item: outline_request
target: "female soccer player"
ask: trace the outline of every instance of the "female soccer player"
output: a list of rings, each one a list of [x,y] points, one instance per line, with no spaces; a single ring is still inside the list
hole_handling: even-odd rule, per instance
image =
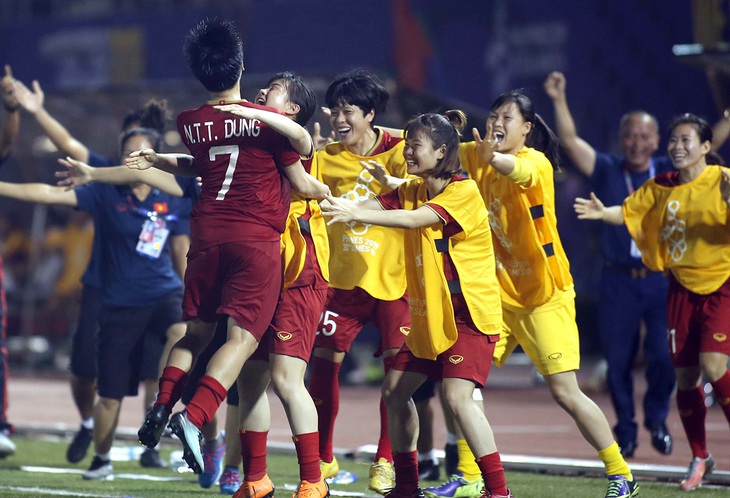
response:
[[[482,360],[493,355],[502,322],[498,283],[496,279],[488,215],[475,182],[462,177],[458,159],[459,131],[467,120],[462,111],[450,111],[447,115],[425,114],[413,119],[405,128],[406,144],[403,152],[408,173],[420,178],[401,184],[397,190],[358,202],[329,196],[322,207],[324,215],[333,217],[330,222],[357,222],[404,229],[406,270],[412,327],[404,345],[397,354],[383,386],[383,396],[387,405],[389,426],[396,477],[395,488],[385,496],[400,498],[424,496],[420,490],[416,450],[418,418],[411,395],[428,377],[442,380],[443,398],[476,455],[485,485],[484,497],[511,497],[492,432],[485,416],[472,399],[474,387],[483,387],[492,363]]]
[[[575,373],[579,367],[579,337],[575,320],[574,289],[567,258],[558,235],[554,201],[553,167],[558,164],[557,138],[534,110],[530,99],[517,90],[500,95],[492,104],[487,123],[486,140],[482,140],[478,131],[473,129],[475,141],[462,144],[459,151],[461,163],[469,176],[475,179],[489,211],[497,264],[497,275],[500,285],[504,319],[503,333],[494,355],[495,364],[501,366],[519,343],[543,377],[555,401],[571,415],[585,439],[596,449],[605,466],[609,481],[606,497],[638,497],[638,486],[612,435],[610,426],[600,408],[579,389]]]
[[[706,409],[701,384],[702,375],[709,380],[725,416],[730,423],[730,373],[727,367],[730,350],[730,314],[730,230],[728,226],[728,205],[730,201],[730,171],[723,167],[707,164],[706,156],[711,150],[713,134],[709,123],[695,115],[685,114],[674,120],[670,126],[668,152],[676,170],[656,176],[628,197],[621,206],[606,207],[593,193],[590,199],[576,198],[575,209],[580,219],[598,219],[616,225],[625,224],[642,253],[643,262],[652,270],[668,272],[670,285],[667,300],[669,329],[668,342],[677,379],[677,407],[694,457],[680,486],[681,490],[693,490],[700,486],[704,475],[711,473],[716,465],[714,459],[708,451],[705,430]]]

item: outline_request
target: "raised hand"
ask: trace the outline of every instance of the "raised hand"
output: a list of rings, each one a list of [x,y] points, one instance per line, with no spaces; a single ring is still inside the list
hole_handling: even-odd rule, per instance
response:
[[[544,90],[549,97],[554,100],[565,98],[566,88],[566,79],[562,72],[553,71],[549,74],[544,83]]]
[[[158,160],[158,155],[153,149],[149,148],[132,152],[125,161],[125,163],[130,169],[145,170],[151,168]]]
[[[33,90],[32,92],[21,82],[14,78],[12,81],[13,92],[18,102],[25,110],[31,114],[35,114],[43,108],[44,102],[44,93],[41,88],[39,83],[35,80],[32,82]]]
[[[497,139],[493,135],[493,128],[491,124],[487,125],[486,133],[484,141],[476,128],[472,129],[474,140],[476,144],[476,151],[486,163],[491,163],[497,147]]]
[[[2,93],[2,99],[6,110],[11,111],[16,109],[19,105],[18,101],[14,94],[12,68],[8,65],[4,65],[4,75],[0,81],[0,90]]]
[[[578,219],[601,220],[604,218],[605,208],[604,204],[597,197],[592,191],[589,198],[591,199],[576,198],[574,204],[574,209],[577,214]]]
[[[388,186],[389,184],[389,176],[383,165],[374,160],[370,160],[366,161],[360,161],[360,165],[374,178],[383,185]]]
[[[335,140],[335,134],[334,129],[329,136],[325,137],[321,136],[321,127],[319,122],[315,122],[313,126],[312,140],[314,144],[315,150],[319,150]]]
[[[56,183],[60,186],[66,186],[66,191],[72,190],[76,187],[84,185],[93,181],[93,168],[87,164],[68,157],[65,159],[59,158],[58,162],[67,169],[65,170],[55,172],[55,178],[63,178]]]

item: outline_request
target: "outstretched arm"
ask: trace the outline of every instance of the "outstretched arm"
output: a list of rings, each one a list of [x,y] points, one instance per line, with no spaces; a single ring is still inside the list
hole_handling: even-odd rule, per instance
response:
[[[320,200],[330,193],[329,187],[323,183],[320,182],[306,171],[302,165],[301,161],[297,161],[296,163],[286,168],[285,172],[293,188],[302,195],[307,198]]]
[[[307,158],[311,157],[313,150],[313,140],[309,133],[305,128],[286,116],[275,112],[245,106],[236,104],[228,104],[224,105],[216,105],[215,108],[235,115],[247,119],[256,119],[264,123],[288,138],[295,151],[303,157]]]
[[[65,167],[65,171],[56,172],[55,176],[62,179],[57,184],[65,187],[69,190],[93,181],[112,184],[123,184],[144,183],[163,192],[180,197],[183,193],[182,189],[172,174],[153,168],[146,170],[137,170],[122,166],[99,168],[92,167],[82,162],[69,158],[58,160],[59,164]]]
[[[730,136],[730,108],[724,110],[723,117],[714,124],[712,128],[713,133],[712,148],[713,152],[719,150],[725,143]]]
[[[360,161],[360,165],[371,174],[371,176],[383,185],[394,190],[400,185],[411,180],[407,178],[399,178],[388,174],[383,165],[374,160],[367,161]]]
[[[77,206],[77,197],[75,192],[66,190],[64,187],[53,186],[40,183],[31,183],[17,184],[5,182],[0,182],[0,196],[6,197],[18,200],[43,204],[54,204],[70,206],[74,207]]]
[[[435,211],[426,206],[422,206],[415,210],[407,210],[399,209],[385,211],[375,199],[369,199],[360,202],[356,202],[328,195],[325,202],[320,203],[323,215],[329,217],[328,225],[338,222],[346,223],[352,221],[394,228],[417,228],[432,225],[442,221]]]
[[[578,219],[600,220],[613,225],[620,225],[624,224],[622,208],[620,205],[605,207],[603,203],[597,197],[592,191],[589,199],[579,198],[575,199],[574,207],[575,211],[578,215]]]
[[[144,170],[155,168],[178,176],[195,177],[199,175],[192,156],[184,154],[174,154],[170,153],[164,154],[158,154],[152,149],[141,149],[143,150],[132,152],[125,162],[126,166],[131,169]]]
[[[12,83],[13,82],[12,71],[9,65],[5,65],[4,69],[5,73],[3,77],[0,81],[0,90],[2,93],[2,99],[6,114],[0,134],[0,160],[10,154],[12,147],[19,133],[20,117],[18,110],[19,104],[14,94]]]
[[[20,81],[14,79],[13,84],[14,93],[20,105],[28,112],[33,115],[49,137],[59,150],[66,155],[78,160],[88,162],[89,158],[89,149],[82,143],[73,137],[67,129],[52,116],[48,113],[44,106],[44,94],[38,82],[34,80],[32,84],[33,88],[32,92]]]
[[[561,72],[552,72],[547,78],[544,84],[544,89],[553,102],[557,134],[570,159],[584,175],[590,176],[594,173],[596,158],[596,152],[591,145],[578,136],[575,124],[567,102],[566,89],[566,78]]]

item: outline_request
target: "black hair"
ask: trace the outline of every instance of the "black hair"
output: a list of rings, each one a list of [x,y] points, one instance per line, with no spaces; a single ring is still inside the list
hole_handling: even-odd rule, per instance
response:
[[[701,143],[707,141],[712,142],[713,138],[713,133],[712,128],[708,121],[694,114],[686,113],[674,118],[669,125],[669,132],[672,133],[675,128],[681,125],[686,124],[693,126],[698,134]]]
[[[187,36],[184,44],[183,51],[189,67],[198,80],[211,92],[219,92],[227,90],[233,87],[239,82],[243,68],[243,45],[235,27],[232,22],[215,18],[208,18],[200,22]]]
[[[275,80],[281,80],[285,82],[288,95],[290,101],[298,105],[300,109],[295,118],[296,122],[304,127],[314,114],[317,106],[317,100],[316,95],[309,82],[300,76],[292,72],[284,71],[276,74],[267,82],[266,87],[270,86]]]
[[[136,136],[144,136],[151,142],[152,148],[156,151],[160,151],[162,146],[162,138],[160,133],[153,129],[139,127],[137,128],[133,128],[121,134],[119,142],[119,151],[120,157],[123,155],[125,146],[128,140]]]
[[[389,98],[389,93],[376,75],[362,69],[356,69],[337,76],[327,89],[325,97],[326,106],[332,108],[342,105],[351,105],[359,107],[365,115],[374,109],[376,117],[380,114],[385,112]]]
[[[152,128],[162,134],[164,134],[172,120],[171,112],[165,99],[160,100],[152,99],[141,108],[129,112],[125,117],[122,123],[122,132],[134,127]]]
[[[410,120],[403,129],[406,139],[412,135],[422,135],[430,140],[435,151],[442,146],[446,147],[444,157],[440,159],[431,174],[432,178],[443,179],[449,179],[461,173],[462,169],[459,161],[458,152],[460,141],[459,137],[467,122],[466,114],[460,110],[448,110],[443,115],[432,113],[422,114]]]
[[[545,122],[535,111],[531,99],[519,90],[512,90],[501,95],[494,101],[490,109],[490,113],[508,103],[513,103],[517,106],[524,121],[532,124],[530,131],[527,135],[525,141],[525,145],[543,152],[554,168],[559,170],[560,166],[560,143],[558,138],[555,134]]]

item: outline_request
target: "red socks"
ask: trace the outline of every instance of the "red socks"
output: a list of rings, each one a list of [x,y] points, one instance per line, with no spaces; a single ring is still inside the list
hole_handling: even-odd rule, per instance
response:
[[[311,483],[319,482],[322,477],[319,464],[319,451],[318,447],[319,439],[319,435],[317,431],[312,433],[300,434],[292,437],[295,445],[300,471],[300,480],[305,480]]]
[[[326,462],[331,462],[334,457],[333,452],[333,439],[334,425],[339,409],[339,383],[338,376],[342,363],[334,363],[325,359],[313,356],[310,363],[311,367],[311,376],[309,384],[309,391],[315,403],[318,416],[319,450],[319,458]]]
[[[163,370],[158,383],[158,395],[153,406],[164,405],[168,416],[171,413],[174,406],[181,398],[188,376],[187,372],[179,368],[172,366],[166,366]]]
[[[389,437],[388,426],[388,418],[386,405],[381,397],[379,409],[380,417],[380,431],[377,450],[373,461],[377,462],[380,458],[384,458],[389,461],[393,461],[392,449]],[[394,362],[394,357],[389,357],[387,358],[383,358],[384,368],[384,372],[386,377]]]
[[[190,402],[186,408],[188,418],[196,427],[200,428],[211,421],[219,407],[227,395],[227,389],[220,384],[216,379],[208,375],[204,375],[199,381],[194,395]]]
[[[499,453],[495,452],[481,457],[476,460],[482,474],[484,481],[486,490],[498,495],[507,495],[508,493],[504,471]]]
[[[406,453],[394,453],[393,455],[396,478],[395,490],[395,494],[401,496],[414,496],[419,484],[418,461],[418,455],[416,451]]]
[[[677,390],[676,397],[677,404],[680,417],[692,451],[693,457],[707,458],[708,454],[706,442],[705,421],[707,410],[704,399],[704,395],[701,387],[687,391]]]
[[[253,481],[257,481],[263,478],[267,472],[266,456],[267,452],[267,441],[268,431],[260,432],[239,430],[239,435],[241,446],[241,451],[244,473],[244,480],[249,482]]]

